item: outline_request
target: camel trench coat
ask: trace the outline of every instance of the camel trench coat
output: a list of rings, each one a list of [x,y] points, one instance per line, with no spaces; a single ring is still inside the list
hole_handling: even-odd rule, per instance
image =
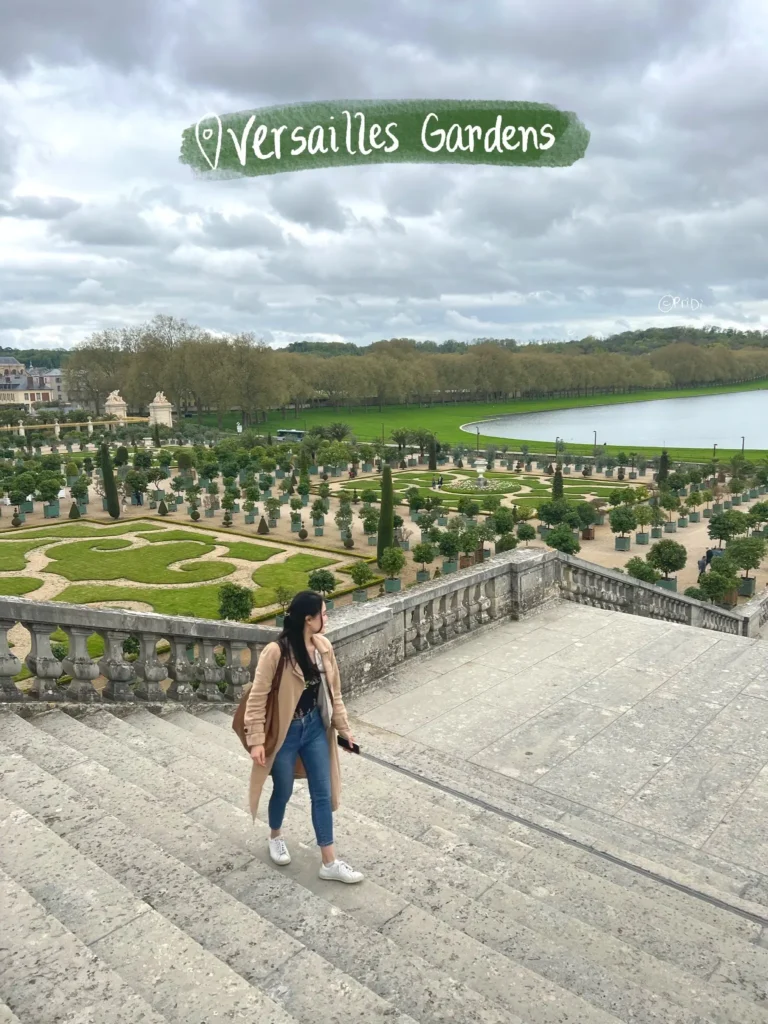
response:
[[[266,779],[270,774],[274,760],[286,737],[297,705],[305,686],[305,681],[300,669],[290,657],[286,659],[276,701],[276,712],[272,719],[269,735],[265,735],[267,701],[280,657],[280,647],[275,641],[265,646],[258,661],[254,680],[248,695],[244,720],[248,748],[264,745],[267,764],[263,767],[252,762],[249,792],[249,804],[252,815],[256,819],[261,795]],[[332,721],[327,733],[330,757],[332,810],[337,811],[340,802],[341,784],[337,732],[346,737],[351,735],[347,714],[341,695],[340,674],[331,643],[320,633],[314,639],[321,655],[326,678],[332,699]],[[299,756],[295,768],[295,778],[306,778],[306,771]]]

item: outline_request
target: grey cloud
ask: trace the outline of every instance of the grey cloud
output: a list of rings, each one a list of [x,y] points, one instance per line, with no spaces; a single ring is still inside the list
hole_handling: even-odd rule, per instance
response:
[[[343,231],[350,219],[332,192],[330,186],[316,177],[317,172],[310,171],[292,176],[288,176],[274,181],[269,193],[270,202],[277,213],[289,220],[310,228],[323,229],[338,232]]]
[[[0,204],[0,216],[34,220],[53,221],[58,220],[81,207],[78,202],[67,197],[42,197],[30,195],[15,198]]]
[[[281,229],[261,213],[255,212],[240,216],[233,216],[226,217],[215,211],[205,213],[203,220],[203,242],[220,249],[256,248],[279,249],[285,246],[285,239]]]

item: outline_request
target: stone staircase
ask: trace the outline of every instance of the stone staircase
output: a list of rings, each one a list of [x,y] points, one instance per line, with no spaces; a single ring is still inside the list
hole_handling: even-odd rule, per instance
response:
[[[244,806],[249,765],[224,713],[215,709],[184,710],[176,705],[158,714],[132,707],[51,710],[28,717],[0,714],[0,1024],[215,1024],[219,1022],[423,1024],[768,1024],[768,889],[764,876],[659,838],[651,848],[647,836],[607,821],[571,818],[562,804],[525,809],[543,828],[533,828],[445,791],[456,788],[505,809],[510,791],[501,777],[422,751],[360,723],[354,733],[371,753],[441,783],[442,789],[376,762],[344,755],[343,805],[336,817],[338,851],[367,874],[360,887],[319,881],[305,785],[299,783],[285,823],[294,863],[279,870],[266,857],[266,825],[252,822]],[[703,900],[547,833],[546,827],[610,850],[619,858],[674,877],[712,897]]]

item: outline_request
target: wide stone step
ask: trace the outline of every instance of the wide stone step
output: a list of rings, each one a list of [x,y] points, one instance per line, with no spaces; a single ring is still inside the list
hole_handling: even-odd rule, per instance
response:
[[[407,940],[439,964],[437,945],[425,943],[425,935],[447,930],[429,914],[442,916],[449,924],[443,945],[450,939],[453,961],[461,952],[467,974],[473,962],[494,960],[490,949],[501,935],[505,936],[505,954],[514,947],[516,957],[558,984],[580,990],[586,998],[599,999],[614,1012],[633,1013],[628,1019],[640,1019],[638,1006],[644,1001],[650,1015],[657,1011],[660,994],[671,1003],[682,1001],[682,1007],[667,1006],[665,1020],[687,1019],[683,1006],[710,1013],[713,1020],[767,1020],[763,1013],[729,992],[718,992],[669,965],[620,942],[611,943],[607,936],[559,913],[554,916],[546,906],[537,914],[537,900],[515,891],[517,902],[512,919],[519,919],[521,901],[529,922],[542,932],[541,936],[524,929],[513,938],[509,933],[509,923],[490,910],[474,906],[465,893],[481,894],[494,881],[446,860],[427,856],[426,862],[418,862],[411,848],[404,857],[400,849],[406,839],[388,835],[362,816],[353,815],[345,832],[344,844],[376,882],[415,903],[407,909],[408,931],[398,931],[398,940],[402,945]],[[144,735],[141,744],[146,753],[163,737],[186,748],[191,738],[174,735],[177,722],[197,733],[193,716],[177,712],[161,718],[143,712],[120,723],[106,721],[107,716],[90,716],[85,720],[119,736],[126,724],[148,729],[152,736]],[[230,834],[247,824],[233,813],[225,814],[208,806],[208,824]],[[219,752],[199,735],[193,741],[197,754],[206,761],[208,781]],[[312,844],[311,829],[306,811],[302,820],[293,815],[301,837]],[[584,948],[594,949],[606,970],[578,958]],[[574,952],[560,950],[548,936],[566,934]],[[233,775],[232,800],[239,803],[241,781]],[[242,755],[232,752],[231,767],[248,766]],[[611,981],[611,971],[625,974],[623,989]],[[456,935],[457,915],[467,934],[462,938]],[[472,948],[479,938],[487,945],[483,954]],[[653,985],[656,997],[640,991],[639,986]],[[348,820],[351,813],[343,808],[338,821]],[[331,900],[336,893],[326,887],[321,893]],[[363,802],[370,805],[371,792],[362,792]],[[418,924],[413,920],[418,905],[422,912]],[[307,802],[303,793],[291,803]],[[347,795],[356,789],[355,782],[346,788]],[[220,792],[223,783],[217,782],[211,786]],[[370,851],[386,851],[373,859]],[[355,759],[347,758],[345,764],[360,763]],[[416,848],[416,853],[423,858],[426,851]],[[382,907],[383,918],[392,908]],[[395,921],[405,920],[402,911]],[[134,747],[138,739],[126,741]]]
[[[393,1010],[392,1006],[284,933],[207,880],[132,831],[114,816],[106,815],[88,827],[68,832],[67,843],[92,864],[89,879],[80,886],[53,893],[53,898],[74,899],[79,908],[84,898],[90,902],[97,921],[116,906],[109,883],[95,889],[91,877],[104,871],[146,905],[181,930],[244,978],[281,1004],[298,1021],[332,1023],[338,1019],[337,994],[342,993],[351,1015],[380,1024],[413,1024],[412,1019]],[[53,858],[51,869],[72,884],[72,851],[58,836],[53,836],[32,816],[0,797],[0,814],[7,813],[2,822],[13,821],[7,833],[15,845],[3,860],[12,862],[25,855],[25,876],[31,873],[30,890],[43,885],[46,895],[56,888],[40,868],[48,869],[49,852]],[[72,800],[71,791],[61,782],[61,801]]]
[[[59,829],[83,828],[94,821],[94,808],[118,816],[126,825],[190,867],[215,881],[218,886],[390,1003],[419,1022],[454,1022],[459,1019],[469,1024],[522,1024],[518,1015],[503,1010],[447,973],[435,969],[419,956],[409,956],[391,940],[340,911],[264,862],[265,849],[248,816],[215,797],[189,815],[164,804],[134,784],[115,777],[98,762],[86,759],[60,741],[56,757],[78,761],[70,767],[59,768],[56,779],[46,779],[38,763],[46,759],[52,745],[41,730],[39,748],[27,740],[27,758],[0,754],[0,790],[21,805],[35,803],[34,815],[44,822],[51,812],[59,818]],[[231,813],[248,819],[251,830],[232,841],[226,833],[218,833],[192,819],[215,816],[219,810],[229,817]],[[80,804],[64,803],[54,784],[59,780],[85,800]],[[31,779],[29,769],[37,766],[38,778]],[[346,890],[351,898],[361,902],[361,896]],[[85,728],[71,719],[72,727]]]
[[[216,1017],[243,1022],[255,1019],[273,1024],[292,1024],[296,1019],[155,910],[24,810],[0,797],[0,824],[5,842],[0,846],[0,867],[119,976],[169,1022],[206,1024]]]
[[[717,858],[703,851],[550,794],[531,786],[522,785],[488,770],[447,756],[439,752],[356,721],[353,728],[359,743],[373,754],[424,777],[548,828],[713,896],[768,917],[768,878],[757,871]],[[564,852],[563,856],[577,859],[584,854]],[[531,836],[531,844],[541,841]],[[504,827],[515,825],[507,820]]]
[[[539,791],[532,786],[522,786],[491,771],[473,766],[471,771],[480,773],[480,790],[471,792],[489,803],[565,834],[582,843],[606,851],[631,863],[762,916],[768,916],[768,876],[744,866],[728,862],[705,851],[591,808],[575,806],[565,810],[539,800]],[[487,828],[531,846],[548,850],[559,859],[564,859],[588,871],[634,887],[644,887],[642,876],[597,858],[593,854],[462,801],[461,805],[472,820],[482,822]],[[453,789],[469,792],[462,767],[443,754],[374,728],[363,722],[354,721],[355,731],[370,752],[412,769],[416,767],[428,777],[445,780],[446,771]],[[186,714],[177,724],[186,730],[212,739],[228,749],[240,746],[231,728],[231,715],[216,709],[205,709],[195,714]],[[459,805],[456,799],[433,788],[430,795],[435,807]],[[400,775],[397,789],[408,792],[423,788],[422,784]],[[525,804],[520,799],[521,790],[526,794]]]
[[[0,999],[19,1013],[6,1017],[10,1024],[61,1024],[150,1024],[168,1024],[168,1020],[125,983],[119,974],[68,930],[20,885],[0,868],[0,905],[4,909],[0,933]]]
[[[345,785],[343,805],[338,816],[339,823],[350,818],[350,805],[365,810],[364,817],[355,816],[345,834],[345,843],[358,859],[374,849],[387,849],[392,845],[408,848],[408,862],[426,871],[439,872],[441,880],[474,897],[499,881],[543,900],[544,894],[543,879],[556,878],[559,888],[558,908],[621,939],[688,970],[701,963],[702,954],[713,971],[716,958],[738,959],[740,953],[748,960],[754,961],[758,971],[768,967],[768,955],[752,945],[760,936],[760,926],[681,893],[660,888],[657,882],[630,888],[552,857],[552,843],[546,851],[531,850],[525,858],[508,863],[501,856],[484,865],[479,857],[474,857],[475,869],[436,852],[441,836],[430,831],[432,855],[423,850],[423,837],[417,842],[402,833],[369,828],[371,815],[384,805],[401,807],[413,799],[411,791],[404,800],[398,792],[400,777],[393,778],[389,787],[378,786],[363,777],[371,766],[348,756],[344,762],[345,771],[360,777]],[[144,713],[140,721],[145,728],[185,748],[192,745],[172,732],[175,723],[184,723],[184,729],[198,729],[201,724],[194,716],[178,712],[163,720]],[[219,764],[216,748],[200,734],[193,741],[199,755]],[[613,912],[591,920],[584,917],[597,893],[600,905],[608,905]],[[225,752],[230,768],[243,763],[242,755]],[[687,940],[670,942],[670,936],[677,936],[681,928]],[[627,926],[630,919],[640,922],[633,931]],[[428,803],[426,791],[418,806]],[[130,717],[127,724],[138,721],[135,715]],[[233,791],[230,799],[241,800]],[[297,801],[308,798],[297,793]],[[574,898],[567,902],[569,892]]]

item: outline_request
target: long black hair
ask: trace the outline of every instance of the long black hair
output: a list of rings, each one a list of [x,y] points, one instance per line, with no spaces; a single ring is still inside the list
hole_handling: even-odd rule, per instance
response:
[[[278,640],[283,654],[291,654],[303,674],[305,680],[320,680],[319,670],[314,660],[309,657],[304,639],[304,630],[306,617],[315,617],[321,613],[325,601],[321,594],[308,590],[300,592],[294,596],[285,614],[283,628]]]

